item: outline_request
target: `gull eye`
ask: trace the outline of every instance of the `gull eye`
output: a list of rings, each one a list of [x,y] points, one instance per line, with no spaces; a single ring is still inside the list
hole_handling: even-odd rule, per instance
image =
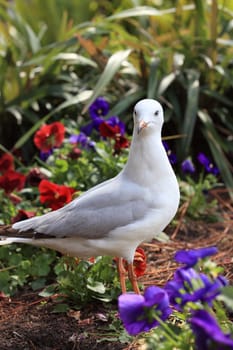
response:
[[[158,116],[159,114],[159,110],[156,110],[154,113],[155,116]]]
[[[135,109],[134,111],[134,115],[137,116],[137,113]]]

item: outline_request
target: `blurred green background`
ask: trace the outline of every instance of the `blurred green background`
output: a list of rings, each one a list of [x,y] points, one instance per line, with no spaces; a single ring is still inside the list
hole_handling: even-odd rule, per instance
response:
[[[204,152],[212,157],[220,170],[224,182],[229,188],[233,188],[232,166],[233,140],[233,0],[194,1],[124,0],[105,1],[84,0],[18,0],[12,1],[0,0],[0,148],[4,150],[23,149],[24,159],[28,162],[34,151],[31,140],[32,135],[43,122],[67,118],[81,125],[88,117],[87,109],[97,96],[105,96],[112,106],[111,115],[118,115],[127,125],[129,132],[132,128],[131,120],[132,108],[136,101],[145,97],[158,99],[164,105],[166,122],[163,134],[167,136],[180,135],[171,142],[180,162],[189,156],[195,158],[198,152]]]

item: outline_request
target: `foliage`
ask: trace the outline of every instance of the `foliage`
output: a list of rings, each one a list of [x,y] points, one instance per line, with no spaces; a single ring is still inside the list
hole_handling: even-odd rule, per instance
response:
[[[83,305],[94,298],[105,302],[109,302],[116,299],[119,292],[119,286],[116,268],[111,257],[99,257],[96,259],[92,259],[92,262],[88,261],[77,261],[74,259],[69,259],[65,256],[55,267],[55,272],[57,276],[58,288],[59,292],[65,295],[70,304],[71,301],[75,302],[75,305]]]
[[[201,151],[211,154],[220,171],[225,183],[229,188],[233,187],[231,160],[232,146],[231,140],[232,126],[231,120],[233,105],[230,97],[232,93],[231,65],[232,49],[232,3],[218,2],[214,0],[210,3],[180,1],[174,5],[173,0],[156,6],[152,0],[135,2],[131,1],[109,2],[105,1],[100,5],[95,1],[89,1],[84,11],[80,2],[72,1],[68,4],[62,1],[56,2],[50,1],[44,6],[37,0],[33,0],[29,8],[19,0],[14,3],[2,1],[0,29],[1,37],[1,94],[0,115],[2,127],[1,138],[3,146],[8,148],[24,146],[24,157],[30,159],[33,150],[27,140],[42,123],[50,118],[57,120],[65,116],[74,120],[79,114],[78,123],[82,122],[84,113],[96,97],[104,93],[112,103],[113,107],[110,113],[118,115],[125,120],[130,129],[129,109],[137,100],[143,97],[157,98],[166,106],[166,122],[165,133],[182,135],[182,139],[175,142],[177,156],[180,162],[189,155],[195,156]],[[16,124],[18,129],[13,138],[11,131]]]
[[[38,184],[43,179],[55,184],[75,189],[75,196],[118,173],[125,163],[128,154],[126,139],[119,139],[119,125],[113,125],[108,119],[116,115],[125,122],[127,131],[132,130],[131,111],[135,101],[145,97],[158,99],[165,106],[165,120],[164,135],[174,138],[171,142],[175,157],[171,157],[180,176],[182,203],[188,203],[187,215],[197,219],[204,216],[212,220],[216,202],[209,202],[208,191],[219,184],[220,177],[207,173],[199,164],[195,173],[183,174],[181,164],[189,157],[196,160],[201,151],[213,159],[226,185],[233,189],[232,166],[232,87],[232,25],[233,1],[169,1],[156,3],[152,0],[126,1],[87,1],[84,6],[80,1],[46,1],[32,0],[29,8],[24,1],[17,0],[13,2],[1,0],[0,8],[0,149],[3,155],[7,153],[13,156],[14,166],[8,169],[8,179],[1,170],[0,223],[10,223],[35,214],[39,215],[50,210],[46,203],[41,202]],[[52,251],[23,246],[0,247],[0,290],[11,296],[26,284],[45,295],[62,293],[79,306],[93,298],[108,301],[115,300],[119,290],[114,263],[110,258],[98,257],[95,265],[90,261],[79,261],[66,257],[61,258]],[[102,118],[108,125],[101,131],[108,134],[100,136],[100,130],[93,129],[84,142],[71,143],[69,137],[80,134],[80,130],[90,121],[87,112],[92,103],[102,94],[111,102],[111,108]],[[59,122],[65,125],[66,135],[63,143],[55,145],[50,154],[42,154],[32,139],[44,123]],[[189,314],[176,311],[169,322],[169,332],[175,333],[177,341],[175,346],[180,349],[192,349],[194,345],[193,334],[186,320]],[[226,287],[214,305],[216,317],[223,327],[223,332],[232,332],[232,326],[222,308],[220,301],[232,308],[232,287]],[[148,348],[167,349],[175,348],[165,337],[167,328],[158,327],[145,337]],[[119,319],[109,327],[123,339],[128,337],[119,327]],[[207,273],[217,271],[212,264]],[[63,307],[67,307],[65,298]]]
[[[29,246],[25,247],[12,245],[8,247],[1,247],[0,252],[0,290],[4,293],[8,295],[13,295],[18,289],[26,284],[28,284],[32,289],[36,290],[44,287],[49,279],[52,273],[52,266],[56,259],[56,253],[51,251],[41,250],[36,249]]]
[[[83,305],[92,299],[98,299],[107,302],[115,300],[119,292],[119,285],[116,270],[111,257],[99,257],[90,261],[79,261],[76,259],[67,257],[59,258],[55,252],[50,250],[33,248],[29,246],[17,246],[13,245],[9,247],[1,247],[0,254],[0,290],[7,295],[13,295],[20,288],[27,285],[34,290],[38,290],[41,296],[47,296],[59,293],[64,296],[63,300],[70,304],[75,303],[76,307]]]
[[[209,190],[213,189],[217,184],[216,177],[211,174],[205,175],[204,177],[202,173],[198,180],[196,180],[189,176],[185,177],[185,181],[180,181],[180,186],[182,201],[187,204],[187,215],[194,219],[204,219],[210,221],[214,221],[218,220],[217,213],[217,202],[215,199],[211,199],[211,195],[209,195]]]
[[[65,127],[61,121],[43,125],[34,135],[33,141],[38,150],[29,166],[23,164],[19,158],[7,153],[0,157],[0,189],[2,193],[0,203],[2,210],[0,214],[0,223],[8,224],[56,209],[71,201],[72,195],[76,197],[93,186],[116,175],[124,166],[128,153],[128,138],[125,132],[125,125],[115,116],[111,116],[106,119],[102,118],[108,113],[110,107],[105,98],[95,100],[89,109],[89,118],[83,126],[81,132],[73,121],[64,120]],[[90,261],[79,261],[69,257],[60,258],[49,250],[26,247],[19,247],[14,245],[10,247],[2,247],[0,258],[1,265],[0,284],[1,290],[7,294],[14,294],[16,290],[26,284],[31,285],[33,289],[46,287],[44,293],[54,293],[58,291],[67,296],[77,304],[82,304],[93,298],[109,301],[116,298],[119,286],[115,275],[116,270],[110,258],[99,257],[95,265]],[[184,180],[180,181],[182,204],[189,203],[187,215],[197,219],[203,217],[211,219],[215,202],[209,202],[205,193],[217,184],[217,174],[207,174],[215,168],[211,166],[209,159],[204,168],[207,173],[201,175],[196,179],[195,169],[186,167],[186,171],[192,169],[191,174],[184,174]],[[171,163],[176,166],[176,156],[166,141],[164,145]],[[143,261],[139,260],[139,271],[144,271],[145,266],[140,265]],[[56,283],[49,284],[51,280],[56,280]],[[138,263],[135,257],[135,270]],[[13,174],[12,179],[8,174]],[[29,253],[32,249],[31,257]]]
[[[2,193],[1,200],[2,209],[0,219],[2,223],[11,223],[32,216],[46,212],[46,208],[57,209],[70,201],[75,190],[77,195],[104,180],[114,176],[121,170],[126,160],[127,152],[123,143],[122,147],[113,151],[115,140],[114,129],[118,136],[118,127],[115,129],[111,127],[111,132],[105,140],[100,140],[99,131],[95,130],[92,135],[96,140],[95,142],[83,133],[79,133],[74,124],[68,124],[66,128],[67,135],[65,140],[65,126],[60,122],[55,122],[41,127],[34,135],[34,142],[39,151],[29,167],[22,164],[17,168],[18,172],[14,170],[16,166],[15,161],[17,159],[6,153],[0,158],[0,185]],[[14,245],[9,247],[1,247],[0,260],[1,264],[0,289],[7,294],[12,294],[25,284],[29,284],[34,289],[40,289],[46,286],[51,279],[56,280],[56,284],[49,285],[43,293],[53,293],[57,291],[67,296],[78,304],[84,304],[92,298],[96,298],[107,301],[114,299],[119,291],[118,280],[116,276],[116,269],[111,257],[99,257],[94,265],[91,261],[78,261],[73,258],[65,257],[61,259],[53,252],[45,249],[39,250],[35,248]],[[24,177],[24,181],[21,187],[15,177],[11,180],[8,175],[12,173],[17,174],[18,178]],[[101,122],[106,125],[107,121],[102,120],[100,115]],[[123,132],[124,132],[124,125],[120,124]],[[118,123],[115,117],[113,122]],[[112,124],[113,119],[109,119]],[[122,133],[121,138],[125,137]]]

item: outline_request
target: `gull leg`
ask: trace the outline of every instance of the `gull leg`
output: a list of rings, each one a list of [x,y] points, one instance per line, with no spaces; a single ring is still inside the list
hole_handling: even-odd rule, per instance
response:
[[[117,261],[117,266],[118,272],[121,288],[123,294],[126,293],[126,280],[125,282],[126,276],[126,270],[125,270],[123,262],[123,258],[118,258]]]
[[[133,263],[128,263],[128,276],[133,288],[133,289],[136,294],[140,294],[140,292],[137,281],[137,278],[135,274],[134,269]]]

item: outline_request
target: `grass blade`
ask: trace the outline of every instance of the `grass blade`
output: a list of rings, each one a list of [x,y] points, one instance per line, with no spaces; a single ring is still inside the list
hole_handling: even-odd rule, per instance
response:
[[[190,150],[190,146],[192,141],[194,129],[196,122],[198,108],[199,96],[199,72],[193,70],[189,70],[187,79],[188,79],[187,97],[187,101],[183,123],[181,133],[182,134],[186,135],[186,137],[181,141],[181,145],[180,149],[181,153],[180,157],[183,159],[188,155]]]
[[[83,113],[85,113],[91,104],[99,95],[111,80],[115,74],[119,69],[122,63],[129,55],[131,51],[132,50],[129,49],[125,50],[119,51],[113,54],[109,59],[106,66],[95,87],[93,91],[93,93],[90,99],[84,108],[82,112]]]

